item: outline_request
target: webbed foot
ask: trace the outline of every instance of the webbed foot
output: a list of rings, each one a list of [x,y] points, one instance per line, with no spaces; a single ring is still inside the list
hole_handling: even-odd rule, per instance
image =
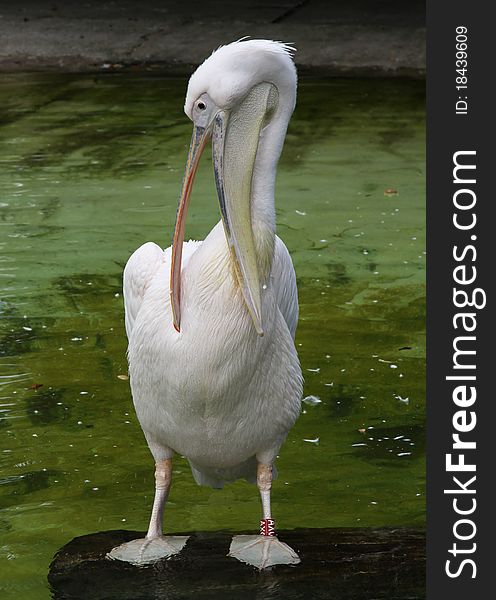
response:
[[[172,556],[180,552],[183,548],[188,540],[188,536],[162,536],[160,537],[135,539],[114,548],[107,554],[108,558],[127,562],[139,566],[150,564],[158,560]]]
[[[280,564],[296,564],[300,563],[300,559],[294,550],[275,536],[257,535],[241,535],[233,537],[228,556],[236,558],[242,562],[252,565],[261,570],[270,566]]]

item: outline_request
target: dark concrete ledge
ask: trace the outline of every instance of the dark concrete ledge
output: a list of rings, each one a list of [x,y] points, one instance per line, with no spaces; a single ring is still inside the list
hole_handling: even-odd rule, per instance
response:
[[[71,72],[130,69],[152,69],[178,75],[187,75],[218,46],[248,35],[291,42],[297,47],[296,62],[302,72],[350,76],[403,76],[421,78],[425,73],[425,45],[424,2],[417,0],[349,0],[342,2],[327,0],[274,0],[266,3],[255,0],[240,2],[188,0],[175,1],[165,0],[63,0],[4,0],[0,6],[0,71],[54,70]]]
[[[191,536],[183,550],[177,555],[145,567],[138,567],[105,557],[113,547],[129,540],[144,536],[144,533],[125,531],[107,531],[76,538],[61,549],[53,559],[48,577],[54,600],[150,600],[157,597],[166,600],[184,600],[194,598],[205,600],[251,600],[255,599],[306,600],[420,600],[425,598],[425,533],[421,530],[402,528],[345,528],[341,529],[303,529],[280,532],[279,537],[298,552],[301,559],[300,565],[280,565],[261,571],[227,556],[233,534],[225,532],[211,532],[183,534]]]

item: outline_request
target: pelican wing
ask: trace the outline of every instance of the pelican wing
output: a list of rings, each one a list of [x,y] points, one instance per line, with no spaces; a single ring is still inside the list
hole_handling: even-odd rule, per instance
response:
[[[276,289],[277,297],[279,308],[288,326],[289,330],[294,340],[297,325],[299,312],[296,280],[296,276],[291,257],[283,241],[276,235],[274,258],[271,275]]]
[[[149,285],[161,264],[164,262],[166,253],[156,243],[149,242],[144,244],[135,251],[129,259],[124,269],[123,284],[123,290],[125,310],[125,326],[128,339],[130,338],[134,323],[140,309],[144,296]]]
[[[129,339],[144,297],[149,286],[161,265],[165,265],[165,272],[170,272],[171,252],[171,246],[163,250],[154,242],[147,242],[135,251],[129,259],[124,269],[123,284],[123,290],[125,310],[125,322],[126,332]],[[183,250],[182,269],[186,266],[190,258],[202,242],[191,240],[183,244]]]

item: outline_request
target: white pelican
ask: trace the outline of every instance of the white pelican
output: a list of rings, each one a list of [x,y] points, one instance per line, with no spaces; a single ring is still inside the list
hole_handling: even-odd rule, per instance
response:
[[[124,270],[125,325],[129,342],[128,353],[131,390],[136,412],[155,462],[156,490],[147,537],[115,548],[109,556],[141,565],[179,552],[188,538],[162,535],[162,516],[171,483],[173,453],[187,457],[197,484],[218,487],[242,477],[259,485],[263,513],[260,535],[234,537],[229,555],[261,568],[275,564],[300,562],[297,553],[277,539],[269,501],[276,455],[300,412],[302,375],[294,343],[298,306],[295,273],[287,248],[275,232],[274,190],[277,164],[296,99],[296,70],[291,57],[292,47],[269,40],[246,40],[220,47],[195,71],[189,81],[184,111],[195,124],[178,208],[173,245],[165,250],[150,241],[134,252]],[[193,181],[202,150],[212,137],[214,172],[222,219],[202,242],[184,242],[184,225]]]

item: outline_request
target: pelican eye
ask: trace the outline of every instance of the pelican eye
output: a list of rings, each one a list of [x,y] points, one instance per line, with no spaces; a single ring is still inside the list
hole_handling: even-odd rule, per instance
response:
[[[206,104],[204,102],[200,101],[199,103],[198,101],[197,108],[202,111],[206,109]]]

